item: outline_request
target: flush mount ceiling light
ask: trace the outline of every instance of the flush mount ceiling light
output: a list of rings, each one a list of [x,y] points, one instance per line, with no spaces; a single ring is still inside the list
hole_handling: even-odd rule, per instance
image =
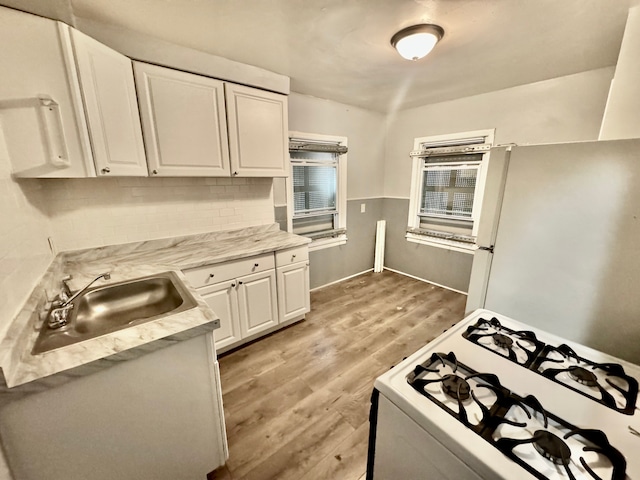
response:
[[[402,57],[408,60],[417,60],[427,55],[443,37],[444,31],[440,26],[431,24],[421,24],[405,28],[396,33],[391,39],[391,44],[398,52]]]

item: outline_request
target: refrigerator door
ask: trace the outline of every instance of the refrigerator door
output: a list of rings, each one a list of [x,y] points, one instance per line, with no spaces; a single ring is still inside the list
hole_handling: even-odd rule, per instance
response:
[[[630,140],[591,142],[514,147],[511,156],[487,289],[485,307],[569,339],[626,359],[634,363],[640,363],[638,340],[640,336],[640,241],[640,139]]]
[[[496,238],[505,183],[508,169],[511,147],[492,147],[489,158],[487,176],[482,203],[476,242],[479,247],[474,253],[466,307],[467,314],[479,308],[484,308],[485,299],[493,255],[493,248]]]

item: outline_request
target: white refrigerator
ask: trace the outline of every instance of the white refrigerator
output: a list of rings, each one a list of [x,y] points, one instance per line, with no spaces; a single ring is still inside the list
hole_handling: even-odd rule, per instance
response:
[[[504,147],[494,148],[491,153],[490,167],[477,242],[480,247],[474,255],[467,310],[483,307],[640,365],[640,139],[626,140]]]

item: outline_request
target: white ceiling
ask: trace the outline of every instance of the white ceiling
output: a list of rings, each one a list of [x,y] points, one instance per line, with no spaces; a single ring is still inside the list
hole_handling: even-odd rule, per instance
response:
[[[293,91],[385,112],[477,94],[616,64],[630,1],[624,0],[244,0],[66,0],[80,30],[84,20],[113,25],[289,76]],[[389,44],[390,38],[397,30],[418,23],[437,23],[445,29],[444,39],[429,56],[417,62],[402,60]]]

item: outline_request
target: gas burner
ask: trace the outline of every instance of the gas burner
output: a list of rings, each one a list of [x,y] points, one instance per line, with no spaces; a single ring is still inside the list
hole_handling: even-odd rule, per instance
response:
[[[495,345],[501,348],[505,348],[508,349],[512,348],[513,342],[511,338],[507,336],[502,334],[497,333],[492,335],[493,340]]]
[[[624,368],[620,364],[610,363],[599,364],[580,357],[571,347],[564,344],[557,347],[547,345],[530,368],[543,376],[563,385],[616,411],[633,416],[638,395],[638,383],[636,379],[625,374]]]
[[[555,480],[583,478],[592,478],[596,480],[622,480],[626,478],[626,461],[623,455],[610,444],[603,431],[578,428],[566,421],[546,411],[534,397],[530,396],[523,398],[511,393],[505,402],[513,402],[503,407],[507,410],[499,410],[500,418],[493,418],[487,423],[497,427],[482,432],[482,436],[502,452],[540,480]]]
[[[563,465],[567,464],[571,456],[571,451],[567,444],[562,439],[550,432],[543,430],[536,430],[532,438],[532,443],[536,451],[549,460],[558,465]]]
[[[580,383],[584,385],[593,387],[598,385],[597,376],[592,372],[579,366],[569,368],[567,372],[571,378]]]
[[[416,365],[412,373],[407,376],[407,381],[415,390],[435,403],[468,427],[478,432],[485,426],[485,422],[493,413],[496,400],[508,394],[508,390],[504,389],[495,375],[478,373],[458,362],[454,352],[448,354],[435,353],[424,363]]]
[[[441,379],[443,393],[450,397],[457,400],[467,400],[470,396],[470,387],[468,382],[460,376],[453,374],[447,374]]]
[[[545,345],[537,339],[535,333],[528,331],[517,331],[503,326],[497,318],[493,317],[490,321],[481,317],[474,325],[469,326],[463,336],[466,339],[514,362],[527,367],[531,364]]]
[[[447,354],[434,352],[428,360],[415,366],[413,371],[407,377],[407,382],[418,392],[436,404],[540,480],[570,479],[575,480],[577,473],[582,478],[621,480],[625,478],[626,462],[623,456],[611,446],[603,432],[592,430],[581,430],[546,411],[534,396],[519,397],[502,386],[496,375],[480,373],[457,361],[454,352]],[[584,375],[577,367],[571,371],[578,375]],[[587,374],[592,372],[584,369]]]
[[[415,366],[406,378],[409,385],[417,392],[428,399],[493,446],[539,480],[576,480],[576,478],[600,480],[625,480],[627,467],[625,457],[610,444],[603,431],[582,429],[545,410],[538,400],[532,395],[521,397],[503,387],[496,375],[476,372],[470,367],[458,361],[454,353],[434,353],[424,362]],[[573,374],[589,380],[590,369],[582,367],[571,369]]]

